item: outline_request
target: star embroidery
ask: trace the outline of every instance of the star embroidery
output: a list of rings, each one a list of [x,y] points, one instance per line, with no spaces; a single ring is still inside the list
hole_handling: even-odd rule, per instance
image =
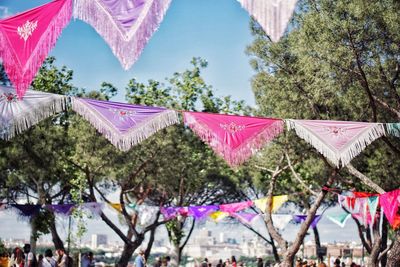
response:
[[[38,21],[32,22],[31,23],[28,19],[23,25],[18,27],[17,30],[18,35],[26,42],[27,40],[32,34],[37,27]]]

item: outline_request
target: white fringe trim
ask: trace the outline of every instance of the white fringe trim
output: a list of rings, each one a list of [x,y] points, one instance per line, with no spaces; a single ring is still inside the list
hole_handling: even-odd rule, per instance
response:
[[[143,122],[134,126],[131,130],[123,134],[116,129],[112,124],[104,119],[92,108],[78,98],[72,96],[71,101],[72,109],[84,118],[91,124],[114,145],[114,146],[123,151],[128,151],[133,146],[140,143],[154,134],[158,131],[179,122],[178,114],[172,110],[165,110]]]
[[[340,152],[336,152],[329,148],[327,144],[320,140],[316,135],[306,128],[301,125],[301,121],[291,120],[286,120],[287,126],[289,130],[294,129],[296,133],[299,137],[303,139],[314,147],[332,163],[337,167],[346,166],[352,159],[358,155],[369,145],[374,141],[379,138],[385,135],[385,130],[383,124],[379,123],[370,123],[371,126],[363,131],[363,132],[348,143],[346,147]]]
[[[158,28],[172,0],[147,0],[146,6],[144,7],[140,16],[132,27],[128,32],[124,33],[117,24],[115,20],[106,8],[97,0],[74,0],[74,5],[73,16],[84,21],[92,26],[97,32],[107,43],[110,47],[113,53],[118,59],[125,70],[128,70],[136,61],[147,43],[153,34]]]
[[[386,123],[386,127],[387,133],[393,136],[400,137],[400,123]]]
[[[66,97],[59,95],[55,95],[52,99],[40,102],[37,106],[31,106],[31,109],[27,110],[24,112],[15,116],[9,121],[4,124],[0,125],[0,138],[2,139],[9,140],[16,135],[21,133],[34,125],[47,118],[55,114],[66,110]],[[19,101],[24,101],[22,100],[16,100]]]

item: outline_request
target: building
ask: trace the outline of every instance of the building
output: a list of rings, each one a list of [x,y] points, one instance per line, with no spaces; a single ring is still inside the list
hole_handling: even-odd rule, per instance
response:
[[[92,249],[96,249],[100,246],[103,245],[103,246],[107,245],[107,235],[101,234],[93,234],[91,238],[91,247]]]

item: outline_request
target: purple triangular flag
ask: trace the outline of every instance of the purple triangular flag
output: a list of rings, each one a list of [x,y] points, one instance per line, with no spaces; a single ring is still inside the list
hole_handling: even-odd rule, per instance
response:
[[[171,0],[74,0],[74,17],[82,20],[91,25],[103,38],[107,42],[115,56],[118,58],[122,66],[125,70],[129,69],[137,59],[144,48],[146,44],[161,22],[170,4]]]
[[[297,223],[301,223],[305,221],[307,217],[307,215],[293,215],[293,220]],[[315,215],[315,216],[310,226],[313,228],[314,228],[318,225],[317,224],[322,217],[321,215]]]
[[[75,206],[74,204],[56,204],[54,205],[47,205],[45,206],[46,208],[54,213],[65,215],[67,216],[71,215],[72,211]]]
[[[218,210],[218,206],[212,205],[208,205],[210,206],[190,206],[189,209],[189,214],[197,219],[201,219],[205,218],[210,214]]]
[[[165,220],[170,220],[178,216],[179,212],[181,209],[181,207],[161,207],[160,211],[163,215]]]
[[[160,107],[152,107],[107,101],[78,98],[72,98],[72,109],[87,120],[116,147],[123,151],[129,150],[132,146],[141,142],[163,128],[179,122],[178,116],[175,111]]]
[[[260,214],[252,213],[241,212],[239,213],[233,213],[230,215],[238,219],[242,222],[248,224],[249,224]]]
[[[19,214],[22,216],[26,217],[30,217],[34,216],[39,213],[40,209],[41,209],[41,205],[37,205],[25,204],[22,205],[18,204],[12,204],[11,206],[18,210]]]

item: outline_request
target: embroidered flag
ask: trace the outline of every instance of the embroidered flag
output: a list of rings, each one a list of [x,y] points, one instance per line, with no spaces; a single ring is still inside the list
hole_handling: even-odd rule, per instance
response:
[[[54,213],[60,214],[62,215],[69,216],[71,215],[73,210],[75,206],[74,204],[57,204],[53,205],[46,205],[45,208],[53,212]]]
[[[3,139],[8,140],[44,119],[58,112],[65,110],[66,106],[66,100],[65,96],[30,90],[27,91],[25,97],[19,100],[13,88],[11,87],[0,86],[0,138]]]
[[[206,143],[231,166],[235,166],[239,165],[245,161],[259,149],[279,135],[283,130],[283,121],[278,119],[273,119],[252,117],[229,115],[194,112],[183,112],[185,123]]]
[[[379,202],[380,200],[380,205],[383,209],[384,213],[386,216],[390,224],[393,226],[393,225],[398,209],[400,203],[398,198],[400,197],[400,189],[389,192],[380,195]]]
[[[286,195],[282,195],[278,196],[273,196],[272,199],[272,212],[275,212],[288,200],[288,196]],[[266,212],[267,210],[267,197],[259,199],[258,199],[254,201],[255,206],[261,210],[262,212]]]
[[[218,206],[212,205],[208,205],[210,206],[190,206],[189,209],[189,215],[194,216],[196,220],[202,219],[206,217],[210,214],[218,210]]]
[[[229,214],[228,212],[216,211],[212,213],[208,216],[215,222],[219,222],[230,215]]]
[[[72,98],[72,109],[87,120],[116,147],[123,151],[129,150],[132,146],[141,142],[163,128],[179,122],[177,112],[159,107],[151,107],[136,105],[107,101],[96,100],[77,98]]]
[[[254,213],[240,212],[238,213],[232,213],[231,216],[241,221],[242,223],[247,224],[251,224],[251,223],[255,218],[259,216],[259,214]]]
[[[113,53],[119,60],[123,68],[126,70],[130,68],[138,58],[148,41],[159,26],[169,6],[171,0],[74,0],[74,17],[82,20],[91,25],[106,42],[110,47]]]
[[[62,30],[69,22],[72,14],[72,0],[55,0],[49,3],[5,19],[0,20],[0,58],[2,58],[6,73],[16,89],[18,97],[21,99],[28,88],[41,65],[54,45]]]
[[[92,202],[86,202],[88,203],[84,203],[81,205],[83,209],[89,210],[94,217],[101,216],[103,208],[104,208],[104,203]]]
[[[273,42],[277,42],[281,38],[285,31],[288,23],[292,15],[296,5],[297,0],[237,0],[241,3],[242,7],[248,11],[250,15],[254,17],[255,19],[261,26]]]
[[[164,220],[170,220],[176,217],[177,216],[180,209],[180,207],[161,207],[161,209],[160,210],[164,217]]]
[[[343,229],[347,221],[351,216],[351,214],[349,213],[347,213],[343,212],[345,213],[333,214],[327,215],[327,218],[333,222],[338,225]]]
[[[374,218],[376,217],[376,213],[379,202],[379,196],[370,196],[372,197],[368,197],[368,202],[367,202],[370,214],[372,218]]]
[[[390,135],[398,137],[400,137],[400,123],[387,123],[386,126],[387,131]]]
[[[23,204],[12,204],[11,206],[17,210],[20,216],[25,217],[32,217],[38,214],[41,208],[41,205]]]
[[[233,203],[227,204],[223,204],[219,205],[220,212],[221,211],[226,212],[230,214],[235,213],[239,211],[241,211],[253,205],[253,202],[251,201],[246,201],[244,202]]]
[[[305,221],[306,221],[307,217],[307,215],[293,215],[293,220],[297,223],[301,223]],[[310,225],[313,229],[314,228],[318,225],[317,224],[322,217],[321,215],[315,215]]]
[[[289,129],[295,129],[297,135],[309,143],[335,165],[338,167],[347,165],[351,160],[363,151],[366,147],[368,145],[378,138],[385,135],[385,131],[383,125],[379,123],[351,122],[339,121],[305,120],[288,120],[287,123]]]
[[[271,215],[273,224],[279,231],[282,231],[288,224],[293,218],[293,216],[292,215],[280,214],[273,214]]]

